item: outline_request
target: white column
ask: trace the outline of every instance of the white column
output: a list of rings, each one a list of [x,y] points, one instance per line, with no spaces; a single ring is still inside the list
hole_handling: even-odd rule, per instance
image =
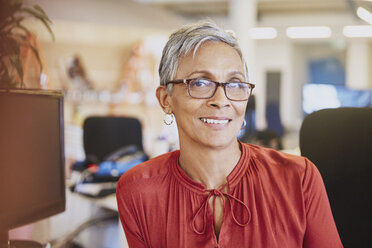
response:
[[[231,0],[229,8],[229,18],[230,24],[232,28],[236,33],[243,53],[247,62],[249,68],[254,62],[255,41],[249,38],[249,31],[251,28],[256,26],[257,12],[257,5],[256,0]],[[251,71],[249,75],[253,74]]]
[[[257,0],[230,0],[229,11],[229,20],[231,28],[234,30],[238,38],[239,44],[242,50],[243,55],[247,63],[249,80],[251,82],[257,84],[258,79],[256,63],[256,47],[255,40],[250,39],[249,34],[249,30],[257,25]],[[256,85],[254,92],[256,99],[256,124],[258,128],[262,128],[266,125],[265,116],[265,89],[264,85]]]
[[[356,89],[365,89],[372,86],[372,82],[369,82],[369,70],[372,68],[371,63],[372,61],[369,61],[369,48],[367,40],[351,40],[347,47],[346,70],[346,84],[349,88]]]

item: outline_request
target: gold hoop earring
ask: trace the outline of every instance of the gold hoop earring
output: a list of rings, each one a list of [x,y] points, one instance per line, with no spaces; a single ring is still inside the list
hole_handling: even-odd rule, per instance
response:
[[[163,117],[163,120],[166,125],[171,125],[174,121],[174,115],[173,113],[167,114],[169,113],[165,113]]]
[[[245,119],[244,118],[243,124],[241,128],[241,130],[245,128],[247,123]]]

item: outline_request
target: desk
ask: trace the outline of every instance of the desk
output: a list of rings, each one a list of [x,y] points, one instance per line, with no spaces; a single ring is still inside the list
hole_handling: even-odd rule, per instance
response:
[[[104,213],[103,208],[115,211],[117,211],[116,198],[114,194],[101,198],[90,198],[76,193],[72,193],[67,188],[66,193],[66,211],[57,215],[51,217],[20,228],[13,231],[13,239],[30,239],[44,244],[54,240],[59,240],[70,234],[84,223]],[[122,248],[128,248],[125,236],[120,221],[118,221],[118,231],[111,234],[111,237],[115,237],[115,246],[111,246],[109,247]],[[89,235],[83,235],[84,237],[78,240],[84,241],[87,237],[89,240]],[[113,225],[111,228],[117,229]]]
[[[115,194],[111,194],[109,195],[104,197],[96,198],[90,198],[82,196],[83,197],[88,199],[98,206],[115,211],[117,212],[118,210],[116,199],[116,198]]]
[[[115,194],[111,194],[107,196],[98,198],[94,198],[88,197],[78,194],[79,196],[80,197],[90,202],[99,207],[111,210],[117,212],[118,210],[116,199],[116,195]],[[127,243],[126,237],[125,237],[123,228],[119,219],[118,223],[119,235],[119,243],[121,248],[127,248],[129,247]]]
[[[75,197],[80,199],[85,202],[88,202],[96,207],[108,209],[117,212],[118,210],[116,199],[116,195],[115,194],[111,194],[107,196],[98,198],[93,198],[89,197],[76,193],[72,195],[76,195]],[[127,243],[121,223],[119,218],[118,223],[119,242],[120,248],[127,248],[129,247]]]

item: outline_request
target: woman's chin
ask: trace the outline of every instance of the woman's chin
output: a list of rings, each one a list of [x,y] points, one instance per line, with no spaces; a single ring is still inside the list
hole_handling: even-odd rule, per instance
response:
[[[203,144],[208,147],[210,147],[216,149],[221,149],[226,148],[234,144],[237,139],[236,137],[229,137],[227,138],[226,136],[214,135],[216,136],[211,136],[204,140]]]

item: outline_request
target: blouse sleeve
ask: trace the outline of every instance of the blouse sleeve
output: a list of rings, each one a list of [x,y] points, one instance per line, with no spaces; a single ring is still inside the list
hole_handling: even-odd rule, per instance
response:
[[[125,234],[127,242],[129,247],[138,248],[146,247],[142,234],[141,229],[136,220],[136,217],[134,213],[134,204],[130,196],[126,195],[121,189],[119,182],[117,185],[116,195],[118,207],[119,215]]]
[[[305,204],[307,224],[306,232],[305,233],[303,247],[306,248],[327,248],[331,247],[336,248],[343,247],[334,221],[324,184],[321,176],[318,170],[312,162],[305,158],[306,167],[303,182],[303,191]]]

